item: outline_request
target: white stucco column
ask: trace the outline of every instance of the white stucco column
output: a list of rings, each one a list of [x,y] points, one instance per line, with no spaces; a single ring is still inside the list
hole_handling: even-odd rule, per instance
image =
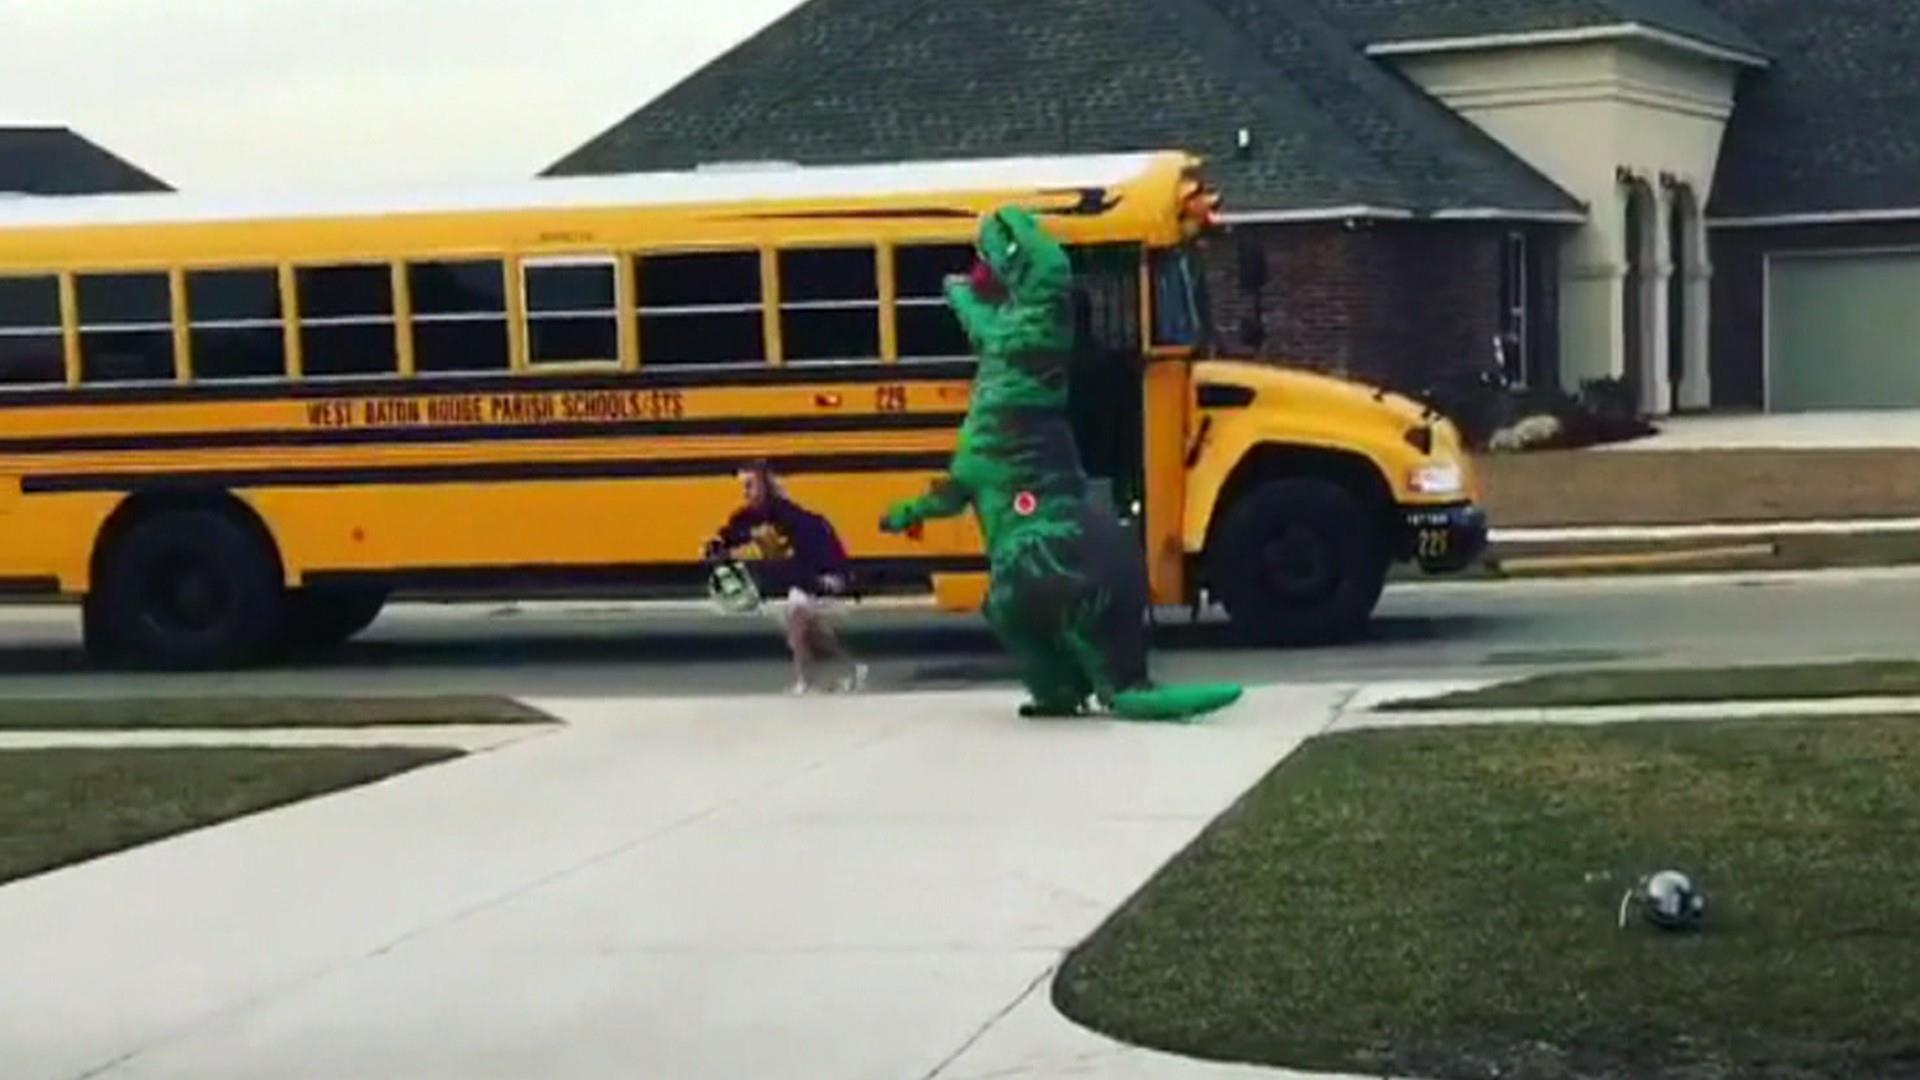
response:
[[[1647,415],[1660,416],[1672,411],[1673,397],[1669,365],[1671,357],[1669,334],[1669,289],[1673,272],[1673,253],[1671,249],[1671,216],[1674,201],[1670,193],[1659,184],[1645,185],[1647,212],[1641,222],[1641,235],[1630,240],[1640,246],[1642,272],[1638,283],[1640,291],[1640,326],[1635,328],[1641,343],[1640,355],[1644,366],[1640,372],[1641,408]]]
[[[1627,350],[1623,329],[1627,267],[1617,238],[1618,226],[1611,230],[1587,227],[1563,246],[1560,255],[1559,323],[1560,327],[1560,381],[1563,392],[1576,393],[1586,380],[1621,377],[1624,373]]]
[[[1698,191],[1690,188],[1686,196],[1678,201],[1676,211],[1682,213],[1686,250],[1683,260],[1684,338],[1683,369],[1677,404],[1678,408],[1690,411],[1708,410],[1712,404],[1711,379],[1711,294],[1712,272],[1704,215],[1701,211],[1704,199]]]

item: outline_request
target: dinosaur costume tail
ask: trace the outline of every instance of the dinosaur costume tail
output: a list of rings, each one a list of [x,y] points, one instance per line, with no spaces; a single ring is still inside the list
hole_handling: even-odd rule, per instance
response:
[[[1219,710],[1239,700],[1243,693],[1242,687],[1234,684],[1219,683],[1156,686],[1150,689],[1121,692],[1114,695],[1111,709],[1121,719],[1172,722],[1189,722]]]

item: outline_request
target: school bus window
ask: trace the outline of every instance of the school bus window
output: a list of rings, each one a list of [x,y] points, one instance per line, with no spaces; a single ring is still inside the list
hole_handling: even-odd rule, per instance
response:
[[[928,245],[897,248],[894,254],[898,352],[902,360],[965,357],[973,353],[964,333],[944,300],[943,284],[946,276],[967,273],[975,256],[970,245]]]
[[[171,290],[168,275],[163,272],[88,274],[76,276],[82,379],[91,382],[170,381],[175,375],[175,353],[172,329]]]
[[[759,255],[755,250],[645,255],[635,260],[639,308],[637,314],[641,355],[646,366],[702,366],[765,362],[767,355],[763,318]]]
[[[530,364],[593,362],[617,363],[619,323],[615,262],[611,259],[554,259],[523,262],[528,338],[528,360]]]
[[[508,332],[504,263],[497,260],[416,262],[407,269],[413,310],[412,327],[416,371],[437,373],[460,372],[506,372],[511,366]]]
[[[55,275],[0,277],[0,384],[11,385],[61,384],[65,381],[64,345],[58,279]]]
[[[285,374],[286,362],[282,312],[277,271],[273,268],[190,271],[186,276],[192,367],[195,380],[218,380],[277,377]]]
[[[1157,346],[1189,346],[1197,344],[1201,335],[1201,320],[1197,303],[1193,269],[1186,253],[1178,249],[1157,251],[1151,256],[1153,298],[1153,343]]]
[[[879,310],[876,253],[873,248],[854,248],[785,250],[779,253],[781,332],[786,360],[794,362],[874,359],[880,356]]]
[[[398,370],[391,270],[384,264],[300,268],[296,274],[304,374],[316,377],[332,377],[391,374]]]

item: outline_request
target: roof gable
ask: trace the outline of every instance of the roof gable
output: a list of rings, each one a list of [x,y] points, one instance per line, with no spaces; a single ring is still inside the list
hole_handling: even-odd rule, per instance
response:
[[[1572,31],[1630,24],[1681,36],[1742,54],[1759,55],[1763,50],[1742,28],[1699,0],[1310,0],[1369,45],[1403,41]]]
[[[54,195],[170,190],[161,181],[70,130],[62,127],[0,127],[0,192]]]
[[[687,167],[706,160],[779,158],[808,163],[1008,154],[1105,152],[1176,147],[1205,155],[1234,209],[1333,210],[1358,204],[1415,214],[1471,208],[1546,215],[1578,213],[1577,203],[1502,147],[1364,56],[1307,5],[1227,0],[1054,0],[1043,7],[1019,0],[981,0],[959,5],[875,0],[813,0],[552,167],[555,174]],[[1236,142],[1243,127],[1252,137],[1243,153]]]

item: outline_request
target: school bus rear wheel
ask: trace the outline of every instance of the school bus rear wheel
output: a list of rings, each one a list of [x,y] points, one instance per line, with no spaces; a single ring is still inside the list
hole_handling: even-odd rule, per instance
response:
[[[189,508],[156,511],[135,522],[116,538],[103,558],[96,596],[90,599],[89,635],[104,638],[106,650],[90,644],[90,652],[108,651],[131,665],[169,669],[207,669],[240,666],[259,658],[280,633],[285,615],[284,594],[276,559],[261,536],[235,515],[215,509]]]

